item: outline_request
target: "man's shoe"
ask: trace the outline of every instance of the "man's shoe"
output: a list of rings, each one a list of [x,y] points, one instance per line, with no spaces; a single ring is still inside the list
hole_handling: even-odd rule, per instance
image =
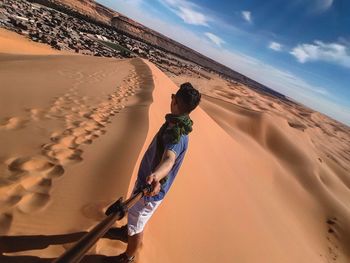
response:
[[[108,262],[113,263],[111,262],[116,263],[130,263],[134,262],[135,258],[134,256],[130,257],[127,256],[126,253],[124,253],[117,256],[113,257],[108,257]]]
[[[116,240],[119,240],[125,243],[129,242],[128,241],[128,229],[127,225],[125,225],[119,228],[110,228],[103,237]]]

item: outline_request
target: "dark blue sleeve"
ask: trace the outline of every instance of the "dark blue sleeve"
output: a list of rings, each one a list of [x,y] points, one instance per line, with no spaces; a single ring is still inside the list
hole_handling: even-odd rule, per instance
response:
[[[183,141],[184,140],[180,139],[180,142],[176,144],[172,144],[170,143],[165,145],[164,149],[166,150],[170,150],[174,152],[176,155],[176,159],[184,149]]]

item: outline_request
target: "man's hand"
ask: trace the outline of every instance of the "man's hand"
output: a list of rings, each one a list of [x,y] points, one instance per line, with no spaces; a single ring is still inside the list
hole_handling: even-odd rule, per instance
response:
[[[167,176],[174,164],[175,163],[176,155],[172,150],[165,150],[162,159],[160,163],[156,168],[153,173],[146,178],[146,183],[152,186],[152,192],[148,194],[145,195],[147,196],[152,196],[156,195],[160,192],[161,188],[161,185],[159,181],[166,176]]]
[[[146,196],[153,196],[157,195],[160,191],[161,187],[161,185],[155,174],[152,174],[146,178],[146,183],[152,186],[152,192],[146,194]]]

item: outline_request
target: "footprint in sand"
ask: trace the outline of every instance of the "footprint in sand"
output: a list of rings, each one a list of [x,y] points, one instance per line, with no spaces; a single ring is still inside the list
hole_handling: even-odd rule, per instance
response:
[[[94,139],[98,137],[99,136],[97,136],[93,134],[88,134],[90,135],[81,135],[77,137],[76,142],[78,144],[92,144],[93,140]]]
[[[13,161],[14,160],[18,158],[10,158],[3,163],[4,166],[5,164],[5,168],[6,169],[2,170],[2,174],[0,180],[0,186],[3,187],[12,186],[28,174],[26,171],[18,169],[10,169],[9,166]]]
[[[1,126],[0,124],[0,130],[14,130],[19,129],[24,127],[27,122],[27,120],[23,118],[19,117],[10,117],[5,120]]]
[[[4,235],[7,234],[11,226],[13,218],[12,214],[8,213],[2,213],[4,214],[0,214],[0,235]]]
[[[79,116],[91,120],[82,121],[76,120],[77,116],[70,114],[66,115],[66,129],[60,133],[57,132],[51,135],[51,141],[54,143],[43,145],[42,148],[42,153],[46,156],[55,161],[57,161],[61,164],[65,164],[73,162],[77,162],[82,160],[81,156],[82,152],[81,150],[77,149],[81,144],[91,144],[93,140],[105,133],[102,129],[108,123],[108,114],[104,113],[107,110],[103,109],[101,111],[98,107],[91,111],[83,114],[79,111],[77,112]],[[101,103],[99,106],[107,107],[109,103]]]
[[[5,211],[11,208],[17,204],[22,198],[25,193],[25,190],[23,186],[21,185],[17,185],[12,189],[7,192],[0,200],[0,211]]]
[[[136,91],[139,87],[139,82],[134,72],[115,93],[109,94],[106,100],[94,107],[87,105],[88,97],[77,98],[77,94],[76,89],[72,88],[66,93],[54,100],[51,107],[47,111],[40,109],[29,109],[30,119],[38,121],[44,118],[51,118],[64,119],[66,124],[64,132],[56,132],[51,135],[51,143],[46,144],[41,147],[42,152],[41,156],[11,158],[6,162],[10,185],[17,183],[17,185],[5,196],[0,200],[1,211],[4,211],[0,216],[0,232],[6,233],[9,229],[12,221],[12,214],[7,211],[15,208],[24,213],[32,213],[46,208],[50,201],[50,192],[52,188],[53,179],[64,175],[64,166],[70,164],[82,161],[82,150],[78,148],[83,144],[90,144],[95,139],[106,133],[104,129],[110,121],[111,116],[112,117],[126,106],[121,102],[126,100],[130,96],[135,95]],[[104,217],[103,210],[108,204],[104,202],[101,204],[89,205],[84,208],[83,212],[87,217],[92,218],[100,219]],[[27,120],[17,117],[8,118],[0,127],[0,129],[16,129],[22,127]]]
[[[45,111],[41,109],[28,109],[27,111],[29,112],[30,116],[31,119],[35,121],[39,121],[45,118]]]
[[[88,115],[89,115],[90,112],[87,107],[81,107],[80,111],[77,113],[79,117],[84,117]]]
[[[22,177],[17,178],[18,184],[13,190],[9,191],[7,196],[0,200],[1,207],[9,209],[15,207],[19,210],[25,213],[35,212],[44,208],[48,203],[50,199],[50,195],[49,194],[52,187],[52,179],[62,175],[64,171],[63,167],[47,160],[47,159],[42,156],[37,156],[33,157],[22,157],[12,158],[7,161],[9,171],[15,174],[22,172],[23,173]]]
[[[3,197],[0,200],[0,210],[2,211],[7,210],[11,208],[17,204],[22,198],[22,196],[20,195],[7,195]]]
[[[65,102],[65,98],[63,97],[58,97],[54,100],[53,105],[56,106],[62,106]]]
[[[74,148],[77,146],[75,142],[76,137],[72,135],[70,135],[66,133],[68,135],[61,135],[56,137],[52,137],[51,140],[57,144],[67,147]]]
[[[15,172],[19,171],[30,172],[41,172],[49,169],[53,167],[55,165],[54,164],[41,157],[19,157],[21,158],[16,158],[12,161],[10,163],[8,166],[8,170]]]
[[[50,191],[52,186],[52,179],[50,178],[46,178],[42,176],[31,176],[24,180],[20,183],[27,192],[49,194]]]
[[[62,165],[56,165],[49,170],[45,172],[45,177],[48,178],[56,178],[62,176],[64,173],[65,172],[64,169]]]
[[[79,128],[80,127],[84,129],[89,132],[90,132],[101,129],[105,126],[103,125],[98,122],[100,119],[101,118],[97,115],[89,113],[86,117],[88,119],[92,119],[90,120],[84,121],[79,124]]]
[[[331,260],[335,261],[338,259],[339,255],[339,248],[337,244],[336,235],[336,228],[338,224],[338,221],[336,217],[332,217],[327,220],[326,223],[328,227],[328,232],[326,237],[328,242],[328,256]]]
[[[76,138],[83,135],[87,135],[91,133],[91,131],[87,130],[83,127],[77,127],[75,128],[67,129],[69,133],[70,134],[76,137]],[[75,142],[78,144],[81,144],[77,142]]]
[[[108,114],[103,113],[101,110],[97,110],[96,113],[91,114],[89,118],[93,119],[96,123],[97,125],[96,129],[98,129],[98,126],[103,127],[104,127],[109,120],[109,118]]]
[[[39,211],[45,208],[49,203],[50,199],[50,195],[45,193],[28,193],[30,194],[25,195],[19,203],[17,207],[18,210],[24,213],[30,213]]]
[[[79,113],[81,109],[79,108],[81,107],[76,106],[72,106],[74,107],[71,107],[70,111],[74,113]]]
[[[61,164],[75,163],[78,162],[82,161],[81,155],[83,151],[79,149],[76,149],[77,145],[75,141],[76,137],[72,136],[74,137],[73,138],[69,138],[66,143],[48,144],[42,146],[42,153],[49,158]],[[63,140],[59,140],[65,142],[63,137]],[[71,144],[67,142],[72,142]],[[73,141],[74,139],[74,143],[73,145]]]
[[[74,104],[81,107],[81,106],[85,107],[87,106],[83,105],[82,106],[83,100],[79,99],[75,99],[71,102]],[[78,94],[75,95],[78,96]]]

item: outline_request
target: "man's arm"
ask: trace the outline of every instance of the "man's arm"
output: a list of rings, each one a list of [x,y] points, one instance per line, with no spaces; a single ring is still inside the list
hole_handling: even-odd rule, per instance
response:
[[[149,196],[153,196],[158,194],[161,188],[160,180],[167,176],[174,164],[176,159],[176,155],[173,151],[169,150],[166,150],[163,155],[161,161],[153,173],[146,178],[146,183],[152,185],[153,190],[152,192],[147,195]]]

